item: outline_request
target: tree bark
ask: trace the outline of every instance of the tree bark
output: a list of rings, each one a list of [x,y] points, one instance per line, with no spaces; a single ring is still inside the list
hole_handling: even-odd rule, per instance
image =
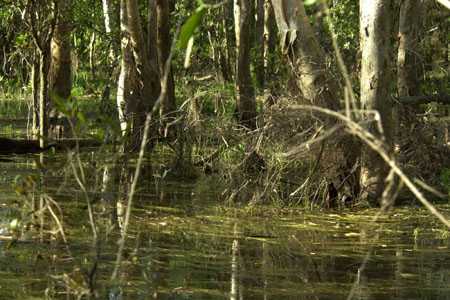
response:
[[[370,118],[368,128],[373,133],[385,142],[384,145],[389,146],[392,141],[392,102],[390,99],[389,88],[392,78],[391,70],[392,36],[391,22],[392,14],[392,0],[360,0],[360,45],[362,53],[360,89],[361,93],[360,99],[363,109],[370,110],[376,110],[379,114],[380,118]],[[379,201],[385,185],[384,181],[387,176],[388,168],[381,157],[367,146],[363,146],[362,152],[361,175],[362,198],[371,201],[375,200]],[[379,121],[381,126],[378,126],[377,121]]]
[[[49,81],[50,85],[51,93],[57,97],[66,100],[70,97],[72,84],[71,71],[71,31],[72,27],[71,23],[72,11],[72,5],[71,0],[59,0],[59,17],[55,29],[51,43],[51,60]]]
[[[265,46],[264,48],[265,42],[265,34],[264,36],[265,30],[265,0],[256,0],[256,12],[255,41],[256,45],[255,50],[255,68],[256,80],[258,87],[262,90],[264,89],[265,81]]]
[[[423,0],[403,0],[400,8],[399,29],[398,37],[399,41],[397,60],[397,86],[399,97],[408,96],[420,95],[420,87],[419,83],[420,73],[420,59],[417,52],[420,35],[420,29],[423,18],[422,14],[424,6],[423,4]]]
[[[302,2],[295,0],[272,0],[280,41],[283,51],[288,54],[293,70],[297,84],[301,91],[302,97],[313,105],[324,107],[333,110],[339,110],[341,95],[339,83],[336,78],[329,75],[325,53],[321,47],[307,16]],[[338,136],[333,151],[324,163],[327,164],[325,177],[329,178],[331,182],[340,182],[340,186],[346,182],[350,185],[351,197],[359,196],[359,177],[355,171],[360,154],[360,147],[353,137],[347,136]],[[326,116],[320,115],[324,123],[329,128],[336,126],[336,120]]]
[[[264,7],[265,12],[264,13],[264,39],[263,43],[264,47],[264,55],[265,83],[269,78],[274,72],[274,61],[276,45],[276,24],[275,19],[274,10],[270,1],[271,0],[265,0]]]
[[[169,0],[156,0],[157,24],[157,48],[159,67],[159,73],[162,80],[165,72],[166,62],[169,56],[171,49],[170,26],[170,13]],[[171,66],[170,65],[167,82],[167,95],[161,100],[160,107],[160,114],[162,129],[167,124],[174,120],[175,116],[174,113],[176,109],[175,90],[173,74]],[[164,132],[165,136],[168,132]]]
[[[51,58],[48,82],[49,81],[50,98],[54,101],[66,101],[70,98],[72,85],[71,60],[71,31],[72,27],[71,23],[72,13],[72,4],[71,0],[59,0],[58,5],[59,16],[58,19],[51,42]],[[50,135],[54,138],[64,136],[70,136],[70,128],[50,125]],[[50,114],[56,116],[57,113],[52,109]]]
[[[338,85],[338,81],[327,74],[326,59],[325,54],[318,41],[310,24],[303,5],[301,2],[294,0],[272,0],[281,44],[288,53],[295,69],[294,71],[297,76],[297,82],[302,92],[303,96],[313,104],[329,108],[335,110],[339,110],[339,103],[340,99]]]
[[[254,90],[250,70],[250,65],[251,59],[250,52],[252,44],[251,41],[251,28],[252,8],[252,0],[235,0],[234,5],[235,30],[236,36],[237,55],[236,60],[236,79],[237,101],[237,106],[238,120],[241,125],[249,129],[256,129],[256,104]]]
[[[125,151],[136,151],[141,142],[146,115],[154,106],[159,95],[160,89],[160,78],[157,65],[150,60],[149,50],[145,41],[136,0],[121,0],[121,7],[122,56],[121,65],[121,70],[119,78],[117,100],[122,131],[126,138],[125,147]]]

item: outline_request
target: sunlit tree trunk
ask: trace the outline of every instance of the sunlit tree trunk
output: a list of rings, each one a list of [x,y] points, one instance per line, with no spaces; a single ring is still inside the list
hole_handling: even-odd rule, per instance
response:
[[[129,34],[127,30],[127,17],[125,0],[121,0],[120,5],[120,17],[121,39],[121,49],[120,72],[118,81],[117,100],[117,104],[119,116],[119,121],[123,137],[129,135],[132,130],[132,105],[137,101],[134,89],[136,88],[135,86],[136,76],[133,71],[133,64],[134,64]]]
[[[50,93],[52,101],[66,101],[70,97],[72,85],[71,63],[71,31],[72,5],[71,0],[59,0],[58,5],[59,14],[58,21],[56,25],[51,43],[51,58],[49,76]],[[55,131],[59,131],[66,136],[70,132],[68,128],[55,128],[61,125],[51,125],[51,135],[55,138]],[[56,112],[51,112],[52,116],[57,118],[58,116]]]
[[[286,47],[289,52],[290,57],[294,66],[298,84],[304,97],[313,104],[337,110],[339,106],[340,97],[339,96],[338,84],[335,79],[328,75],[326,63],[326,56],[317,39],[311,26],[303,5],[301,1],[291,0],[272,0],[276,19],[282,44]]]
[[[274,11],[270,0],[265,0],[264,7],[264,43],[263,41],[264,48],[264,62],[265,76],[264,80],[267,81],[274,71],[274,62],[276,43],[276,27]]]
[[[170,27],[170,13],[169,0],[156,0],[157,24],[157,49],[160,75],[162,80],[165,72],[165,66],[171,50]],[[171,66],[170,65],[167,81],[167,95],[161,100],[160,107],[160,115],[162,127],[163,128],[175,118],[174,113],[176,109],[175,96],[175,90],[173,74]],[[167,130],[165,130],[163,135],[167,135]]]
[[[151,111],[159,95],[160,89],[160,76],[156,65],[150,61],[149,54],[143,33],[137,2],[136,0],[121,0],[121,29],[122,35],[121,46],[122,50],[121,69],[118,85],[117,101],[122,132],[126,138],[125,151],[134,151],[138,149],[142,136],[146,113]]]
[[[39,85],[38,100],[38,106],[33,106],[33,114],[34,116],[38,115],[39,137],[41,147],[45,147],[48,131],[48,113],[47,108],[49,97],[49,85],[48,76],[50,67],[51,55],[51,40],[53,36],[57,19],[57,0],[52,1],[38,2],[31,1],[27,2],[26,13],[26,23],[36,48],[35,57],[35,63],[32,67],[38,70]]]
[[[39,107],[39,63],[35,53],[34,56],[32,64],[31,78],[32,100],[32,126],[31,135],[34,139],[38,136],[39,124],[39,113],[37,108]]]
[[[370,117],[370,124],[367,128],[374,134],[385,141],[385,145],[390,145],[392,136],[392,102],[390,99],[390,87],[392,78],[391,69],[392,38],[391,19],[393,11],[391,0],[360,0],[360,45],[362,54],[361,67],[360,91],[361,95],[360,97],[362,108],[369,110],[376,110],[379,114],[379,118]],[[361,181],[363,199],[379,201],[384,188],[384,181],[387,176],[388,169],[382,158],[367,146],[364,145],[362,154]],[[379,121],[381,126],[378,126],[377,121]]]
[[[55,29],[51,45],[51,63],[50,76],[49,80],[51,85],[51,93],[62,99],[66,99],[70,97],[72,84],[71,71],[71,29],[72,5],[71,0],[59,0],[59,19]]]
[[[48,116],[47,105],[49,101],[48,84],[48,74],[50,66],[50,47],[49,43],[38,51],[39,53],[39,127],[40,147],[43,148],[46,146],[46,140],[48,136]]]
[[[237,106],[238,120],[241,125],[249,129],[256,129],[256,106],[254,90],[250,70],[251,57],[250,52],[252,44],[251,41],[251,18],[253,18],[252,11],[252,0],[234,0],[234,15],[237,51],[236,64],[236,78],[237,100]]]

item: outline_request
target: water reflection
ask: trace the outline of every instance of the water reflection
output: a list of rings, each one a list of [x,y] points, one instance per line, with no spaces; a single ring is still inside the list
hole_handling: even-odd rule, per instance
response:
[[[263,211],[252,214],[247,211],[219,206],[221,189],[213,178],[205,177],[195,182],[179,180],[166,173],[167,167],[163,164],[147,167],[136,198],[121,269],[116,282],[110,282],[117,250],[117,243],[122,233],[123,209],[126,205],[128,188],[133,176],[133,167],[118,160],[96,157],[90,153],[81,155],[86,173],[86,189],[93,208],[95,224],[98,230],[98,242],[94,243],[85,200],[68,166],[66,156],[55,157],[34,164],[35,157],[15,159],[11,162],[0,162],[4,173],[0,186],[3,195],[0,201],[1,235],[6,237],[0,241],[0,272],[1,299],[22,299],[31,298],[70,299],[89,294],[91,298],[112,299],[346,299],[355,282],[354,299],[450,299],[450,259],[448,233],[422,210],[398,207],[393,218],[384,218],[377,225],[367,222],[375,211],[347,212],[336,214],[299,212],[274,214]],[[67,238],[67,248],[62,240],[55,220],[46,210],[45,194],[55,200],[62,209],[62,222]],[[25,196],[17,194],[13,188],[17,175],[24,177],[31,175],[35,176],[35,183]],[[15,217],[30,226],[23,226],[16,242],[11,245],[7,239],[9,224]],[[360,270],[362,261],[370,253],[366,266]]]

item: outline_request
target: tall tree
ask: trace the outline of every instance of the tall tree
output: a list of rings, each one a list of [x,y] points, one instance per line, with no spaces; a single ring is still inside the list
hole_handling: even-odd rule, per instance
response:
[[[25,20],[30,31],[35,45],[37,49],[36,53],[38,57],[36,66],[38,67],[39,81],[39,85],[38,89],[39,93],[38,99],[39,99],[38,107],[33,107],[34,112],[32,116],[38,116],[38,122],[33,122],[33,125],[38,125],[39,127],[40,146],[45,147],[46,140],[48,133],[48,112],[47,108],[49,96],[48,87],[48,76],[51,58],[51,42],[57,21],[58,9],[58,0],[48,1],[40,0],[42,1],[27,1],[25,9]],[[37,127],[32,130],[37,133]]]
[[[117,99],[120,121],[123,134],[127,137],[125,147],[126,151],[133,151],[137,149],[142,137],[146,113],[152,109],[159,95],[160,89],[160,78],[157,65],[150,61],[150,55],[144,37],[137,2],[136,0],[121,0],[121,7],[122,56],[121,65],[121,71],[119,77]]]
[[[256,80],[259,88],[263,89],[265,81],[265,67],[264,63],[265,57],[265,50],[264,46],[265,44],[265,35],[264,37],[265,29],[265,0],[256,0],[256,6],[255,39],[256,46],[255,57],[255,68]]]
[[[337,110],[339,107],[339,98],[338,81],[327,74],[326,59],[324,51],[321,47],[307,16],[302,2],[294,0],[272,0],[281,43],[287,50],[294,67],[298,84],[304,97],[314,104]]]
[[[265,72],[264,81],[267,81],[269,77],[274,71],[274,62],[276,43],[276,24],[275,19],[274,10],[270,1],[271,0],[265,0],[264,7],[264,42],[263,40],[264,48],[263,54],[264,56],[264,70]]]
[[[58,0],[58,11],[59,9],[58,19],[52,39],[51,44],[51,59],[49,75],[50,94],[52,99],[57,98],[56,100],[66,100],[70,97],[72,85],[71,70],[72,63],[71,60],[71,30],[72,26],[71,22],[72,14],[72,0]],[[69,133],[69,128],[61,128],[61,131],[65,134]]]
[[[250,53],[252,45],[251,38],[251,27],[253,15],[252,0],[234,0],[234,10],[235,28],[237,52],[236,63],[236,78],[237,100],[237,110],[239,123],[244,126],[250,129],[256,129],[256,107],[255,94],[251,76],[250,67],[251,57]]]
[[[161,79],[165,72],[166,62],[169,56],[171,49],[170,26],[170,9],[169,0],[156,0],[157,28],[157,48],[159,68]],[[174,119],[174,113],[176,109],[174,79],[171,65],[169,66],[167,84],[167,92],[165,97],[161,99],[160,108],[160,116],[162,121],[162,125],[170,123],[170,121]]]
[[[390,99],[390,86],[392,78],[391,65],[390,63],[392,54],[392,15],[393,11],[392,4],[392,0],[360,0],[360,45],[362,56],[361,62],[360,97],[362,107],[367,110],[374,110],[378,112],[380,118],[371,116],[368,129],[374,134],[383,139],[388,147],[392,140],[392,103]],[[379,200],[383,192],[384,186],[384,181],[387,176],[388,168],[382,158],[367,146],[364,146],[362,153],[361,176],[362,197],[368,200]],[[377,121],[379,121],[381,126],[378,126]]]
[[[293,68],[292,71],[301,90],[302,97],[308,101],[313,105],[324,107],[333,110],[339,110],[341,95],[339,88],[339,83],[335,77],[330,76],[330,72],[327,72],[327,61],[325,53],[321,47],[307,16],[302,2],[295,0],[272,0],[272,3],[281,43],[288,55]],[[350,137],[343,137],[336,144],[337,149],[333,149],[338,155],[331,156],[328,160],[331,167],[327,167],[327,177],[332,181],[337,181],[342,185],[342,177],[350,186],[352,196],[358,196],[359,192],[359,183],[355,178],[355,169],[360,154],[358,144]],[[324,117],[324,122],[328,128],[336,125],[336,121],[332,118]],[[330,194],[334,194],[334,185],[330,183],[328,189]]]
[[[403,0],[400,7],[399,30],[399,35],[398,33],[399,42],[397,60],[397,87],[399,96],[414,96],[420,94],[419,75],[419,56],[417,52],[420,35],[420,30],[423,18],[424,0]]]

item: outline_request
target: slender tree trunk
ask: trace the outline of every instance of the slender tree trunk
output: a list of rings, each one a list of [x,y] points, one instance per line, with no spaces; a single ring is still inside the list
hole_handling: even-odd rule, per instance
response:
[[[157,24],[157,48],[159,67],[159,73],[162,80],[165,70],[166,62],[169,56],[171,49],[170,26],[170,13],[169,0],[156,0]],[[175,119],[174,113],[176,109],[175,96],[175,89],[172,69],[170,66],[167,83],[167,95],[161,100],[160,107],[160,115],[162,128]],[[163,135],[167,135],[166,130]]]
[[[234,53],[234,38],[235,36],[230,28],[234,27],[233,26],[233,9],[234,3],[230,1],[226,1],[222,7],[221,18],[222,16],[222,27],[224,39],[224,47],[223,51],[224,51],[223,59],[221,60],[221,64],[223,77],[226,82],[232,82],[233,78],[232,61],[234,61],[233,57]]]
[[[48,136],[48,112],[47,108],[48,102],[48,74],[50,66],[50,48],[46,46],[39,54],[39,125],[40,147],[43,148],[46,146],[46,140]]]
[[[95,50],[96,34],[94,31],[91,35],[91,37],[89,45],[89,67],[91,75],[92,80],[95,81],[96,79],[96,73],[95,54]]]
[[[234,5],[234,13],[237,51],[236,64],[236,78],[237,100],[237,106],[238,120],[241,125],[250,129],[256,129],[256,104],[254,90],[250,70],[251,57],[250,52],[252,44],[251,41],[251,18],[253,17],[252,12],[252,0],[235,0]]]
[[[264,77],[265,83],[270,77],[274,71],[274,63],[276,44],[276,25],[274,11],[270,0],[265,0],[264,7],[264,39],[263,43],[264,47],[264,59],[265,79]]]
[[[385,141],[387,146],[391,143],[392,133],[392,103],[390,99],[390,86],[392,78],[391,70],[392,36],[391,20],[393,8],[391,0],[360,0],[360,45],[362,53],[361,70],[361,104],[364,109],[378,111],[380,117],[381,129],[376,123],[377,118],[370,118],[370,124],[368,129],[373,133]],[[367,146],[364,146],[362,153],[361,176],[362,198],[370,201],[379,200],[383,192],[384,186],[384,181],[387,176],[388,169],[382,158]]]
[[[132,130],[131,126],[132,114],[131,104],[135,102],[134,83],[136,81],[133,71],[132,73],[133,65],[133,56],[131,50],[131,44],[128,31],[127,30],[127,17],[125,0],[120,0],[120,16],[121,38],[121,49],[120,72],[118,80],[117,99],[117,105],[119,116],[119,120],[122,133],[123,136],[128,136]]]
[[[255,37],[255,41],[256,45],[255,50],[255,68],[256,80],[258,87],[262,90],[264,89],[265,81],[265,63],[264,65],[265,57],[265,47],[264,49],[265,41],[265,34],[264,36],[265,30],[265,0],[256,0],[256,16]],[[260,46],[263,45],[263,47]]]
[[[36,56],[36,52],[35,52],[33,60],[31,76],[32,101],[32,130],[31,134],[33,138],[37,138],[38,134],[39,126],[39,61],[37,57]]]

